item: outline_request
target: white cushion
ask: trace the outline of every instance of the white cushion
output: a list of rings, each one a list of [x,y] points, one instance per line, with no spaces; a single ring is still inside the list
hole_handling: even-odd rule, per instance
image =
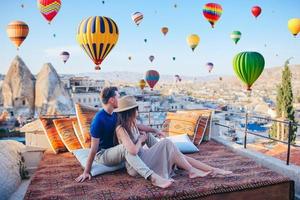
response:
[[[199,152],[199,150],[193,143],[189,138],[190,137],[186,134],[180,134],[182,135],[178,135],[166,137],[167,138],[173,142],[178,148],[182,153],[192,153]]]
[[[118,170],[122,168],[124,168],[124,163],[120,164],[121,165],[112,166],[108,166],[101,164],[99,164],[95,162],[93,162],[91,169],[91,175],[94,176]],[[90,149],[79,149],[72,152],[80,163],[83,168],[85,168],[88,157],[88,156]]]

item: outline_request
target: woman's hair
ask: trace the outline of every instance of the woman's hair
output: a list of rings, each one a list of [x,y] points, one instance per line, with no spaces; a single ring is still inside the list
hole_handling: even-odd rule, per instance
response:
[[[126,130],[130,138],[133,139],[133,135],[132,130],[135,124],[136,120],[136,112],[138,109],[138,107],[137,107],[121,112],[117,113],[117,127],[120,126]],[[115,133],[114,143],[117,144],[118,142],[116,134]]]

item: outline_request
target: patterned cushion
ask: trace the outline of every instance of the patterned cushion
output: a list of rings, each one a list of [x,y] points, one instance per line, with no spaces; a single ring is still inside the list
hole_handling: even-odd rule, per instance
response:
[[[193,143],[190,139],[187,134],[182,134],[180,135],[171,136],[167,137],[167,138],[173,142],[179,150],[183,153],[194,153],[199,152],[199,150]]]
[[[63,119],[59,119],[53,120],[54,124],[59,135],[62,141],[68,150],[69,151],[71,152],[77,149],[81,149],[82,148],[80,143],[74,131],[72,122],[78,119],[74,118],[61,118]]]
[[[52,150],[56,153],[63,152],[67,151],[67,150],[61,139],[58,134],[58,133],[53,122],[53,118],[40,117],[39,119],[40,119],[43,129],[48,140],[50,144]]]
[[[90,147],[91,138],[90,133],[90,127],[92,120],[94,116],[98,111],[99,110],[93,107],[86,106],[79,104],[77,104],[75,105],[76,113],[80,129],[83,136],[84,142],[85,143],[84,146],[86,147]]]
[[[83,135],[80,129],[79,124],[77,119],[73,121],[72,120],[73,127],[75,134],[77,137],[83,149],[84,148],[89,148],[89,145],[86,143],[84,141]]]

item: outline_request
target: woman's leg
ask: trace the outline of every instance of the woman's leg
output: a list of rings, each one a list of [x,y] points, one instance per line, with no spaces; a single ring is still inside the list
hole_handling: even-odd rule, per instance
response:
[[[230,171],[224,170],[217,168],[212,167],[202,162],[188,156],[184,155],[185,159],[194,167],[200,170],[206,171],[210,171],[215,175],[219,174],[223,175],[227,175],[233,173]]]
[[[188,171],[189,175],[190,178],[203,177],[209,174],[211,172],[204,172],[200,170],[197,169],[190,164],[185,157],[171,141],[167,139],[165,139],[166,144],[166,148],[170,148],[168,150],[172,152],[171,159],[173,159],[173,161],[178,167],[182,168],[187,171]]]

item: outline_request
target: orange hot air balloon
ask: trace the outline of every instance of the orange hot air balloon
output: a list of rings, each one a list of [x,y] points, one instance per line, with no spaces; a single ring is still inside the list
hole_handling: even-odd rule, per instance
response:
[[[166,35],[167,34],[169,29],[167,27],[163,27],[162,26],[161,31],[164,35],[165,37]]]
[[[26,38],[29,32],[29,28],[27,24],[25,22],[21,21],[14,21],[10,23],[9,23],[6,30],[7,32],[7,34],[11,41],[17,48],[17,50]]]

